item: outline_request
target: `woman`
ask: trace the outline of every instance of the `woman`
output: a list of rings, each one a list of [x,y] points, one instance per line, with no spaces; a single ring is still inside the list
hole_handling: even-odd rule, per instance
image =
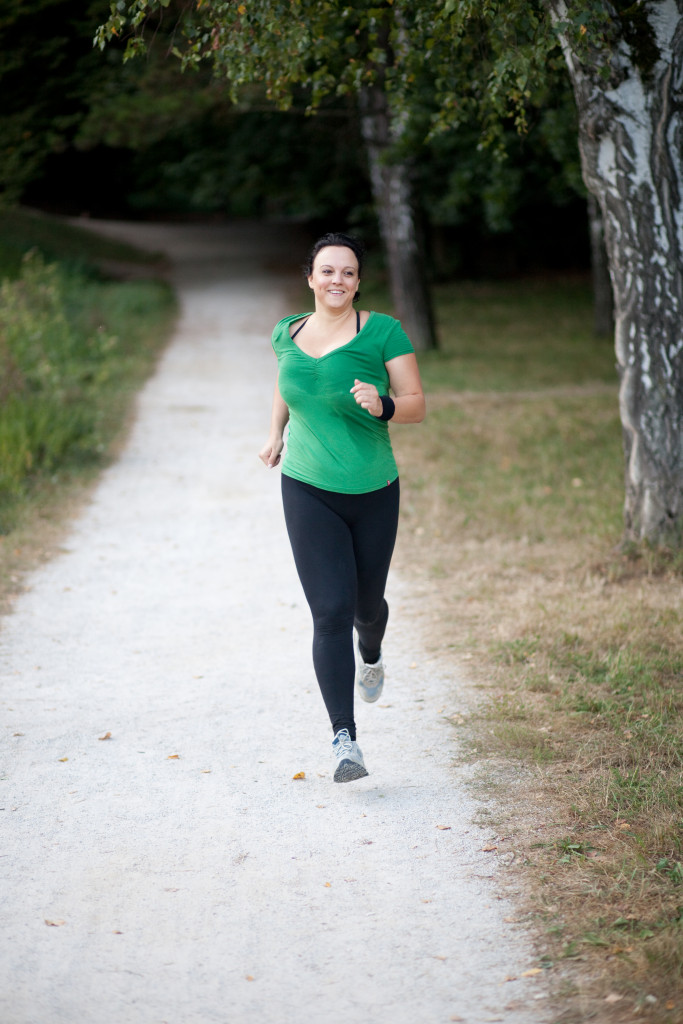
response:
[[[282,464],[282,493],[286,523],[296,566],[314,620],[313,664],[333,730],[333,751],[336,759],[335,782],[346,782],[368,775],[356,737],[354,714],[354,677],[361,698],[372,703],[379,698],[385,680],[381,647],[389,613],[384,592],[398,524],[399,480],[388,432],[388,419],[400,423],[421,422],[426,411],[415,353],[399,322],[383,314],[355,310],[364,252],[358,239],[334,232],[317,240],[304,270],[315,300],[315,312],[288,316],[276,325],[271,339],[278,363],[269,439],[258,455],[267,467],[274,468],[282,458],[285,425],[289,424],[287,449]],[[358,635],[356,667],[353,646],[354,625]]]

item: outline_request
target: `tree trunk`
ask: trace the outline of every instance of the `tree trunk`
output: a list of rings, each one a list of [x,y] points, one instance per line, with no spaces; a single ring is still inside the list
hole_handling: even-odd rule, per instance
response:
[[[625,452],[625,537],[630,540],[680,546],[683,542],[683,110],[680,91],[683,78],[683,6],[679,0],[647,0],[638,6],[638,34],[617,40],[610,51],[600,50],[579,62],[565,37],[561,36],[579,113],[579,140],[585,184],[601,206],[615,307],[615,343],[620,382],[620,406]],[[548,0],[552,17],[559,24],[567,17],[565,0]],[[616,32],[622,24],[616,8],[609,19]],[[600,63],[608,62],[606,77],[600,75]]]
[[[600,208],[594,196],[589,193],[587,203],[590,239],[592,279],[594,302],[594,332],[599,337],[607,337],[614,334],[614,306],[612,288],[606,253],[603,221]]]
[[[387,261],[392,299],[396,314],[417,351],[431,350],[437,346],[430,294],[426,279],[423,257],[412,199],[413,192],[409,165],[405,160],[393,161],[387,158],[389,148],[393,140],[391,124],[386,95],[380,87],[362,89],[359,100],[362,134],[367,150],[372,190]]]

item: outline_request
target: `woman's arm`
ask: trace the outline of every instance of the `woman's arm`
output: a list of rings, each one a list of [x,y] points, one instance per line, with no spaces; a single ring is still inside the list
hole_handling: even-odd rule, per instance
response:
[[[268,468],[273,468],[279,463],[284,445],[284,430],[289,419],[289,410],[280,393],[278,379],[276,379],[272,407],[270,432],[268,440],[259,453],[259,457]]]
[[[391,421],[395,423],[419,423],[425,418],[426,406],[416,356],[412,353],[393,358],[385,364],[388,372],[395,408]],[[381,416],[383,407],[377,389],[372,385],[356,380],[351,390],[358,404],[372,415],[377,417]]]

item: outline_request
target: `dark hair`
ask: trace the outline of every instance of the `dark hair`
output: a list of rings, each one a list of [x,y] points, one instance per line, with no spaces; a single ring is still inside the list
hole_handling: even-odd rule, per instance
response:
[[[361,276],[363,260],[365,253],[365,249],[360,239],[340,232],[329,232],[318,239],[313,246],[304,265],[304,273],[307,278],[311,275],[315,259],[322,249],[329,246],[346,247],[352,250],[357,260],[359,277]],[[354,297],[354,302],[361,298],[358,290]]]

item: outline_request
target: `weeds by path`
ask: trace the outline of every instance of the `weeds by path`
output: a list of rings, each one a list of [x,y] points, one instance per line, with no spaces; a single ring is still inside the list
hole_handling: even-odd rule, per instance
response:
[[[418,430],[393,429],[403,478],[403,522],[396,562],[415,584],[414,610],[433,654],[464,669],[482,694],[475,706],[456,703],[444,712],[465,739],[483,784],[499,798],[497,854],[506,854],[507,871],[529,894],[529,908],[539,927],[539,965],[554,972],[560,1021],[683,1020],[683,556],[671,552],[621,551],[622,457],[612,351],[591,335],[588,290],[570,281],[571,302],[561,281],[513,286],[467,285],[450,289],[440,305],[442,324],[449,323],[443,352],[423,359],[424,377],[431,385],[428,420]]]
[[[136,250],[22,211],[4,211],[0,217],[0,266],[6,271],[0,287],[0,608],[20,582],[21,572],[45,551],[48,525],[55,522],[63,505],[70,509],[77,495],[106,461],[128,415],[137,389],[151,370],[175,315],[175,302],[169,286],[158,280],[113,281],[102,276],[93,263],[101,258],[133,260]],[[65,258],[48,260],[43,253],[59,254],[61,246]],[[137,254],[145,262],[149,254]]]

